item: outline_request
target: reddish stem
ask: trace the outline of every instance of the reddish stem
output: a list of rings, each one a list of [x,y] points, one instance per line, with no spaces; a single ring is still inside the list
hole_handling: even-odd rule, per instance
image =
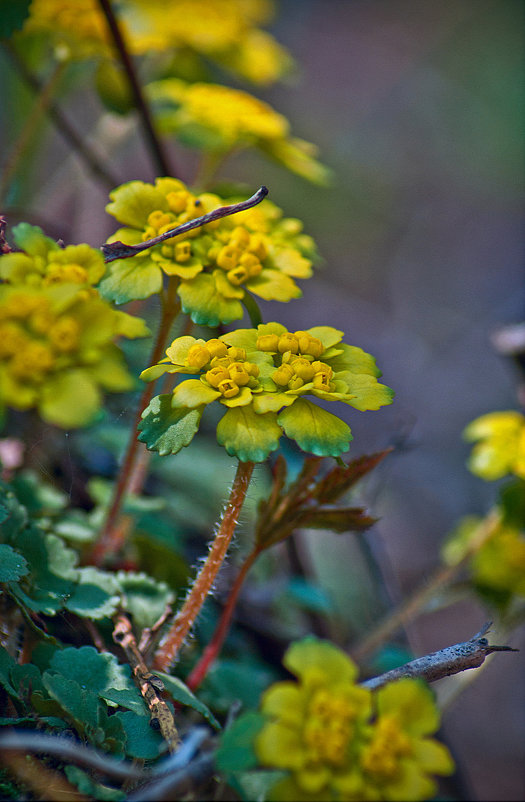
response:
[[[254,466],[254,462],[239,462],[227,505],[219,528],[212,543],[207,559],[202,567],[184,604],[167,633],[163,637],[154,658],[153,665],[154,670],[167,671],[175,659],[199,612],[214,583],[220,568],[224,560],[236,526],[239,514],[247,492]]]
[[[149,381],[141,395],[137,408],[127,447],[106,519],[99,538],[87,559],[90,562],[99,565],[122,546],[124,529],[120,529],[117,525],[123,501],[130,488],[130,484],[133,478],[139,443],[136,432],[143,411],[149,403],[153,395],[155,383]],[[150,358],[149,364],[156,364],[162,357],[173,321],[180,310],[180,304],[176,300],[177,281],[170,278],[163,302],[162,316],[157,336]]]
[[[205,649],[200,659],[186,679],[186,683],[191,690],[196,690],[204,679],[214,661],[217,659],[229,630],[233,614],[241,588],[248,573],[259,554],[261,550],[257,549],[249,554],[242,566],[230,591],[227,602],[223,610],[219,621],[211,640]]]

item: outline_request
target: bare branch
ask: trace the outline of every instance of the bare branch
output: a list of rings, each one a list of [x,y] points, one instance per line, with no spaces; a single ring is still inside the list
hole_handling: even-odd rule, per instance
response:
[[[161,243],[166,240],[224,217],[243,211],[260,203],[268,195],[268,189],[262,185],[255,194],[245,201],[227,206],[220,207],[202,216],[189,221],[156,237],[134,245],[129,245],[119,241],[102,245],[101,249],[106,263],[119,259],[132,257],[143,251]]]
[[[432,682],[463,671],[481,666],[487,656],[495,652],[504,651],[520,651],[507,646],[491,646],[483,635],[489,631],[492,622],[488,622],[481,630],[468,641],[450,646],[425,656],[418,658],[390,671],[361,683],[362,686],[374,690],[394,681],[407,677],[412,678],[422,678],[428,682]]]

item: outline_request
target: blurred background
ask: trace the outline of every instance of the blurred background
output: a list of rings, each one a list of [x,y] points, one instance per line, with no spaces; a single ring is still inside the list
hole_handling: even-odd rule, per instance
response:
[[[303,219],[306,232],[314,236],[324,261],[313,279],[303,283],[302,301],[264,306],[266,320],[277,318],[294,329],[325,323],[345,330],[346,339],[375,355],[385,383],[396,391],[395,404],[372,414],[341,412],[354,432],[353,456],[394,446],[395,450],[366,483],[362,498],[379,520],[367,538],[388,587],[384,599],[368,598],[361,579],[362,559],[349,538],[302,536],[300,546],[339,611],[347,641],[363,636],[380,613],[426,581],[438,561],[441,542],[462,514],[485,514],[495,497],[495,487],[471,475],[464,466],[469,449],[460,436],[466,424],[484,412],[517,408],[517,375],[510,360],[496,353],[490,338],[497,329],[524,319],[524,107],[525,5],[516,0],[281,0],[272,32],[297,60],[297,70],[288,84],[253,92],[290,118],[293,133],[319,145],[320,159],[334,171],[333,186],[321,189],[248,152],[224,164],[221,175],[256,188],[263,182],[286,215]],[[459,766],[459,783],[451,792],[452,798],[518,800],[525,798],[523,763],[525,688],[522,653],[495,656],[444,715],[443,734]],[[114,221],[103,212],[108,195],[49,128],[43,158],[28,162],[38,194],[12,196],[7,211],[10,224],[22,219],[41,225],[51,237],[99,246],[114,229]],[[155,177],[135,124],[105,116],[92,93],[68,99],[68,111],[77,128],[100,142],[121,125],[119,145],[112,153],[112,171],[122,181]],[[476,602],[461,600],[456,604],[428,612],[407,628],[407,643],[417,656],[472,637],[487,619],[487,612]],[[9,145],[30,101],[6,60],[3,145]],[[182,180],[192,179],[195,155],[173,145]],[[523,633],[513,635],[509,645],[525,649]]]

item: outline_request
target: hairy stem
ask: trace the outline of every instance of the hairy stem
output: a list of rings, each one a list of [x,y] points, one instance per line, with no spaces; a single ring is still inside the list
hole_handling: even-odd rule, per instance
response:
[[[139,444],[136,434],[137,426],[141,419],[142,413],[149,403],[153,395],[155,383],[150,381],[145,387],[140,397],[118,479],[115,485],[113,496],[100,536],[87,560],[99,566],[121,547],[124,530],[120,530],[117,525],[122,505],[132,482]],[[173,277],[169,279],[166,292],[162,296],[162,317],[150,358],[149,364],[156,364],[162,357],[172,324],[180,309],[180,303],[176,297],[177,279]]]
[[[181,609],[170,628],[162,639],[154,658],[153,665],[155,670],[168,671],[198,615],[206,598],[213,586],[217,575],[227,553],[249,485],[254,467],[254,462],[239,462],[227,505],[225,509],[221,523],[213,541],[207,558],[198,575]]]
[[[217,659],[229,630],[233,614],[241,588],[248,573],[259,554],[259,548],[251,552],[243,563],[229,594],[227,601],[211,640],[205,649],[200,659],[191,672],[185,683],[193,690],[197,689],[205,677],[214,661]]]
[[[137,110],[140,116],[146,142],[154,160],[156,169],[163,176],[174,175],[174,165],[170,166],[160,140],[155,130],[149,107],[146,102],[127,46],[123,34],[113,10],[110,0],[99,0],[101,8],[106,18],[111,35],[123,67],[126,73]]]

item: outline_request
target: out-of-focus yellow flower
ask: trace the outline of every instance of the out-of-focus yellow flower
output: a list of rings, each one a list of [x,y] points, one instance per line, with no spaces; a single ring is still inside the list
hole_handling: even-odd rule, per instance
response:
[[[426,800],[436,792],[436,786],[429,774],[451,774],[454,764],[446,748],[428,736],[436,731],[439,724],[439,715],[429,689],[418,681],[407,679],[386,686],[375,694],[355,684],[358,669],[349,658],[332,644],[311,637],[292,645],[285,655],[284,664],[299,680],[276,683],[263,695],[261,709],[268,719],[255,739],[255,750],[261,765],[287,770],[290,775],[271,789],[270,799],[283,802],[325,800]]]
[[[317,151],[314,145],[290,136],[290,127],[287,119],[267,104],[246,92],[225,86],[209,83],[189,83],[173,78],[152,82],[147,89],[161,130],[167,133],[174,133],[184,144],[221,155],[240,148],[255,147],[297,174],[316,183],[325,184],[329,181],[329,170],[314,158]]]
[[[257,85],[269,85],[277,80],[291,68],[292,60],[287,51],[269,34],[259,28],[271,19],[274,5],[268,0],[172,0],[123,0],[114,6],[125,38],[131,51],[138,55],[153,51],[170,51],[176,69],[178,60],[183,60],[187,54],[213,61]],[[107,22],[96,0],[32,0],[28,18],[21,33],[21,37],[34,36],[45,38],[47,44],[60,48],[70,59],[81,59],[111,55],[112,45]]]
[[[21,252],[13,251],[2,256],[0,260],[0,277],[12,284],[25,284],[33,286],[46,286],[69,283],[81,285],[93,285],[99,282],[106,270],[101,252],[84,243],[76,245],[69,245],[63,248],[50,238],[44,235],[40,228],[26,223],[21,223],[12,230],[15,243]]]
[[[472,555],[469,561],[469,566],[473,583],[481,591],[497,591],[503,601],[513,593],[525,597],[525,532],[513,523],[500,522],[491,534]],[[445,562],[450,565],[456,564],[465,557],[466,553],[473,550],[474,538],[479,537],[479,530],[485,521],[477,516],[464,516],[443,544],[442,555]]]
[[[20,410],[36,408],[44,420],[66,428],[88,425],[92,421],[101,405],[101,389],[118,392],[133,388],[133,379],[127,370],[121,353],[113,341],[116,336],[123,335],[132,338],[149,334],[142,320],[114,310],[93,290],[87,291],[69,283],[55,286],[0,286],[0,405]]]
[[[291,68],[292,60],[287,51],[269,34],[258,27],[270,21],[273,14],[273,3],[265,0],[171,0],[168,11],[164,0],[127,0],[122,7],[123,16],[129,28],[132,47],[137,54],[152,50],[189,51],[215,61],[240,76],[258,85],[269,85],[277,80]]]
[[[48,43],[60,48],[72,59],[84,59],[109,53],[111,39],[107,22],[96,0],[32,0],[29,15],[19,37],[38,35],[45,36]]]
[[[464,431],[464,438],[469,441],[479,441],[474,446],[468,464],[469,469],[474,473],[487,480],[495,480],[508,474],[512,474],[525,479],[525,417],[517,411],[503,411],[489,413],[476,419],[469,424]]]

